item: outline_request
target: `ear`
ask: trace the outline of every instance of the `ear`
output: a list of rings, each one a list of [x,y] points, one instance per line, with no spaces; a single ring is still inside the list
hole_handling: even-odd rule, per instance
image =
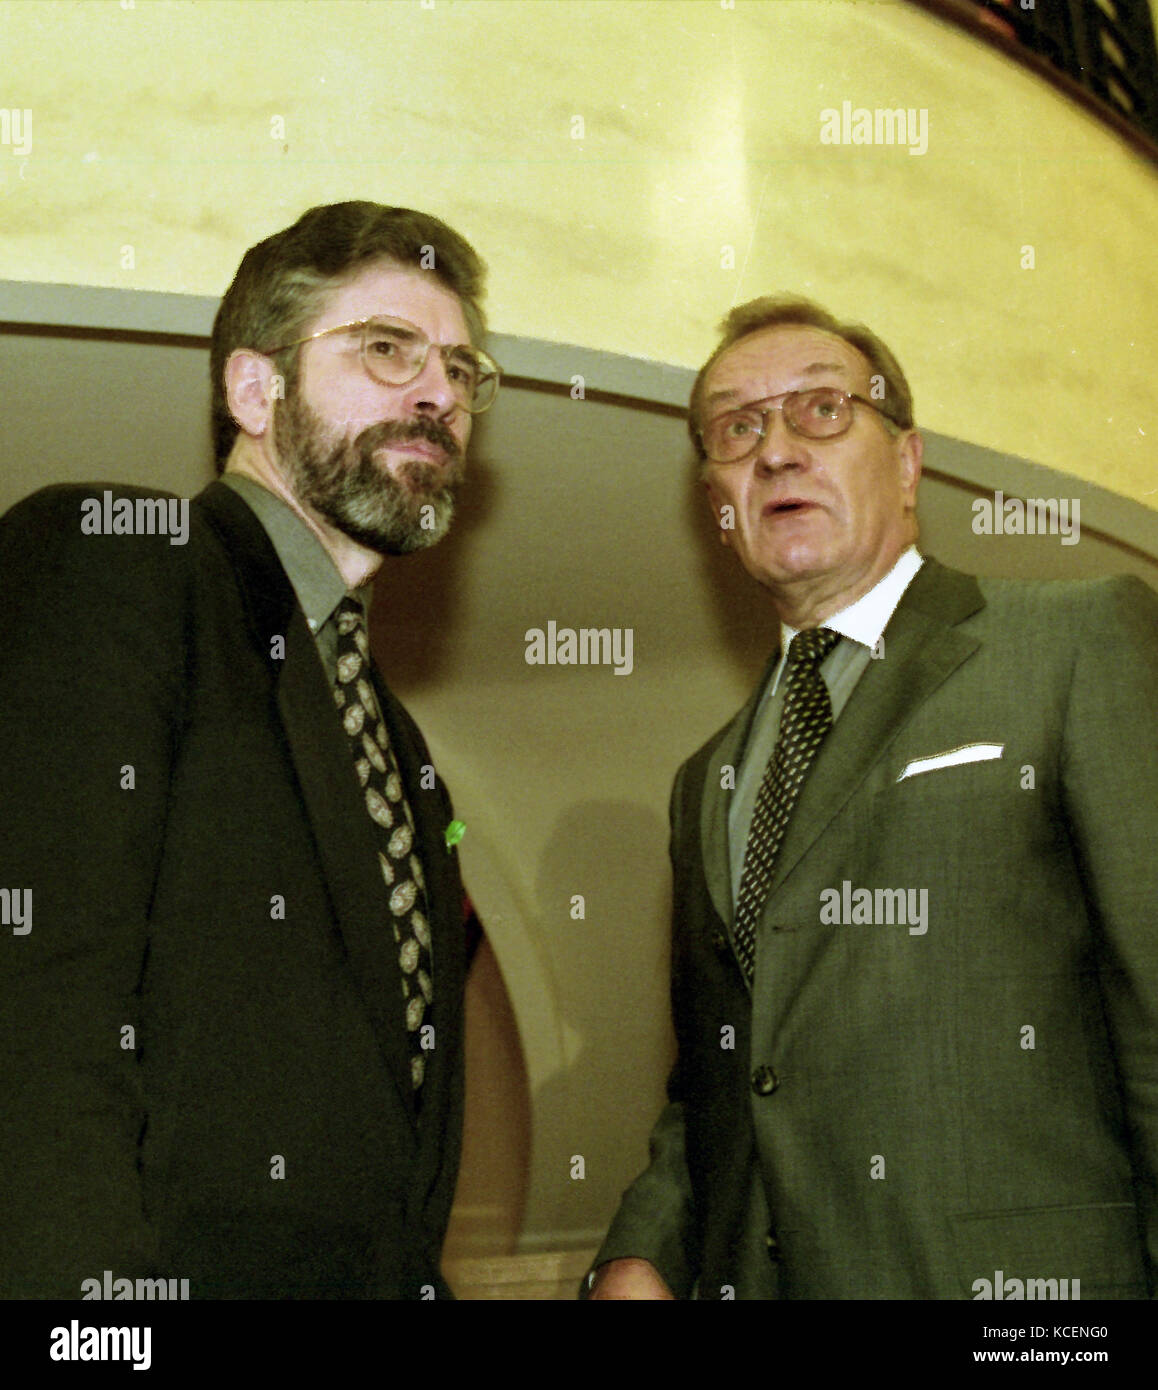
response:
[[[923,456],[923,437],[913,429],[900,438],[898,442],[899,461],[901,469],[900,478],[906,510],[911,511],[916,509],[917,492],[922,470]]]
[[[721,543],[728,548],[731,544],[731,536],[735,528],[734,504],[727,502],[709,477],[704,477],[703,482],[711,511],[718,530]]]
[[[262,438],[271,427],[275,399],[284,398],[284,379],[275,372],[273,361],[268,357],[248,349],[238,349],[231,354],[224,368],[224,387],[227,404],[233,419],[244,433],[254,438]]]

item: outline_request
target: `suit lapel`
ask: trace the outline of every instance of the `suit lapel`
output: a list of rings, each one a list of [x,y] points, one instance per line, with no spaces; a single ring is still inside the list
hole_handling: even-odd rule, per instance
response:
[[[301,789],[303,806],[316,843],[325,886],[356,985],[407,1113],[415,1120],[407,1045],[383,883],[378,872],[373,830],[352,771],[350,751],[335,714],[334,701],[315,644],[290,583],[261,524],[243,500],[226,485],[215,482],[197,499],[234,562],[254,644],[268,661],[276,687],[276,704],[285,730],[287,746]],[[270,658],[271,638],[285,636],[285,659]]]
[[[904,595],[885,631],[883,659],[871,660],[836,723],[832,727],[805,782],[787,828],[767,902],[771,904],[793,870],[883,756],[909,719],[944,681],[979,646],[977,639],[954,630],[956,625],[985,605],[975,579],[927,560]]]
[[[738,771],[752,724],[768,681],[780,656],[778,649],[769,660],[755,689],[745,705],[726,728],[707,760],[701,805],[701,837],[705,875],[713,905],[721,920],[731,926],[734,914],[732,878],[728,821],[733,792],[721,787],[721,769],[727,765]]]

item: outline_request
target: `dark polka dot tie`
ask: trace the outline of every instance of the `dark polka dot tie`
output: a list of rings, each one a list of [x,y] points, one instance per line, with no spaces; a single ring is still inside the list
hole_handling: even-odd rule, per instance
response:
[[[792,640],[785,669],[785,694],[778,739],[760,786],[749,832],[735,916],[734,933],[737,954],[749,985],[753,977],[756,949],[755,929],[773,877],[776,860],[793,807],[810,766],[832,722],[831,699],[818,667],[840,639],[840,634],[824,628],[800,631]]]
[[[367,812],[375,826],[378,845],[378,862],[388,897],[390,919],[400,969],[403,1009],[410,1050],[412,1084],[416,1093],[423,1082],[425,1059],[421,1029],[433,996],[433,971],[429,921],[422,866],[416,850],[414,821],[371,679],[370,647],[361,603],[347,595],[336,608],[337,646],[337,675],[335,694]]]

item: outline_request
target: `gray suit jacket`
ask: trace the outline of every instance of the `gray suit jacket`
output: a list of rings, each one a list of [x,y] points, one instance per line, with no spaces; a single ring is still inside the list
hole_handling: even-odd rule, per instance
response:
[[[1158,1229],[1158,598],[1135,578],[1046,584],[976,579],[927,562],[886,627],[883,659],[871,662],[820,752],[793,813],[758,929],[757,963],[750,997],[733,957],[725,768],[738,762],[759,693],[679,771],[671,803],[674,916],[672,997],[679,1052],[646,1170],[627,1192],[597,1261],[628,1254],[652,1259],[678,1295],[817,1298],[966,1298],[980,1279],[1080,1279],[1081,1298],[1146,1296],[1155,1292]],[[857,889],[872,890],[874,925],[855,912]],[[906,911],[927,893],[924,932]],[[898,899],[877,889],[906,889],[904,923]]]

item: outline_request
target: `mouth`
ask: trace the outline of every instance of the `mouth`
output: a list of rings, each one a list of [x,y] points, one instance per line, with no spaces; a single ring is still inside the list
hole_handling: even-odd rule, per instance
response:
[[[420,459],[427,462],[442,464],[447,461],[448,456],[445,450],[432,442],[419,438],[405,441],[393,441],[380,447],[384,450],[402,456]]]
[[[789,497],[779,499],[766,505],[762,510],[762,516],[775,518],[801,515],[818,510],[817,504],[806,499]]]

